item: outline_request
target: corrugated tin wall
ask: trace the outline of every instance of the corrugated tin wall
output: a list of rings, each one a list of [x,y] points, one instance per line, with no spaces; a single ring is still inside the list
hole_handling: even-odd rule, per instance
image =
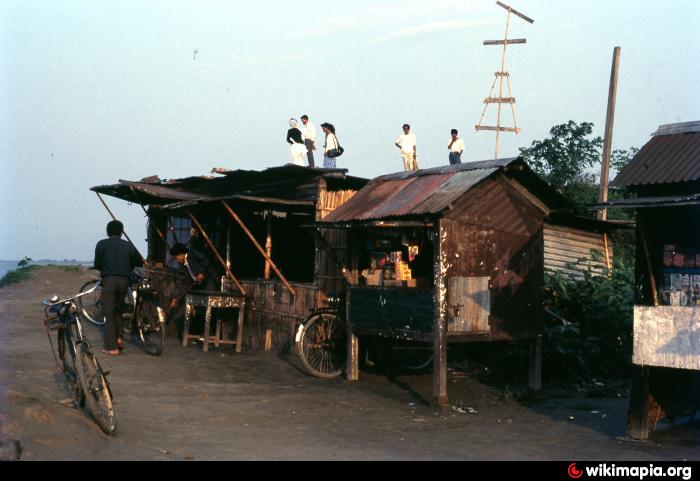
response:
[[[584,258],[591,259],[591,250],[596,250],[602,254],[602,261],[592,262],[595,266],[605,265],[605,242],[602,234],[565,227],[545,224],[543,229],[544,235],[544,265],[545,271],[561,272],[574,277],[581,277],[582,273],[587,267],[588,263],[579,263],[579,259]],[[593,272],[599,275],[605,275],[605,270],[600,267],[594,267]],[[568,267],[567,263],[577,264],[577,268],[572,269]],[[608,245],[610,259],[612,257],[612,247]]]

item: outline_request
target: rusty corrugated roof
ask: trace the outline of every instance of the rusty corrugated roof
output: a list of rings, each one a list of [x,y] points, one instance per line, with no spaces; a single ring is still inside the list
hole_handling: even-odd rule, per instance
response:
[[[448,208],[452,203],[474,186],[496,171],[509,165],[518,159],[515,158],[467,163],[458,165],[422,170],[415,172],[401,172],[378,177],[374,179],[344,204],[322,220],[330,223],[392,218],[414,215],[437,214]]]
[[[635,186],[693,181],[700,179],[700,122],[685,122],[687,123],[662,125],[649,142],[646,143],[628,165],[624,167],[611,184],[617,186]]]

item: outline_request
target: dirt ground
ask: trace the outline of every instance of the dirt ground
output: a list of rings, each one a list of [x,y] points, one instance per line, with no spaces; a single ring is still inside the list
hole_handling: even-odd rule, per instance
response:
[[[169,338],[163,356],[151,357],[130,343],[121,357],[99,356],[104,368],[110,371],[117,421],[117,434],[111,438],[102,433],[86,412],[71,407],[67,385],[52,356],[43,324],[42,300],[54,293],[71,295],[93,274],[48,267],[36,271],[30,281],[0,289],[0,447],[19,440],[22,460],[342,460],[644,460],[700,460],[700,423],[660,424],[649,443],[639,444],[618,441],[624,433],[628,400],[627,393],[609,399],[591,399],[581,393],[545,390],[544,400],[534,404],[521,403],[502,389],[455,370],[450,371],[450,398],[454,406],[441,410],[429,406],[431,374],[391,377],[362,373],[359,382],[314,379],[303,372],[294,358],[264,352],[235,354],[231,348],[204,353],[197,344],[185,349]],[[101,348],[100,331],[93,327],[86,329],[94,346]]]

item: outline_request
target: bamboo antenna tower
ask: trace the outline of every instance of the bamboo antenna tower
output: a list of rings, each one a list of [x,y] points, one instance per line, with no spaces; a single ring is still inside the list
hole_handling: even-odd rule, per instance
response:
[[[497,5],[507,10],[507,14],[504,38],[503,40],[484,40],[483,45],[502,45],[502,51],[501,68],[499,72],[495,72],[495,77],[488,95],[484,100],[484,108],[480,119],[478,123],[475,127],[478,132],[482,130],[496,132],[495,149],[495,159],[499,158],[499,148],[500,132],[513,132],[517,135],[521,129],[517,127],[515,111],[515,99],[511,94],[510,76],[509,72],[505,70],[506,62],[506,54],[507,46],[513,44],[525,44],[527,39],[508,39],[511,14],[514,14],[531,24],[535,21],[509,6],[497,1]],[[498,105],[496,126],[488,126],[482,125],[486,111],[489,105],[494,103]],[[501,124],[503,104],[510,104],[513,120],[513,127],[503,127]],[[503,97],[504,78],[506,79],[507,97]],[[494,98],[493,93],[498,81],[498,96]]]

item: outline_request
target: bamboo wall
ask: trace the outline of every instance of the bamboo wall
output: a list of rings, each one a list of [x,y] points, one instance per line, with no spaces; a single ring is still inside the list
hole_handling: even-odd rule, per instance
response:
[[[297,322],[306,318],[316,305],[317,287],[310,284],[290,283],[296,292],[296,296],[292,297],[290,292],[280,281],[274,281],[254,280],[256,281],[241,281],[247,292],[248,304],[244,322],[243,343],[244,348],[250,350],[260,350],[265,346],[266,330],[271,330],[272,339],[271,350],[282,353],[291,347]]]

